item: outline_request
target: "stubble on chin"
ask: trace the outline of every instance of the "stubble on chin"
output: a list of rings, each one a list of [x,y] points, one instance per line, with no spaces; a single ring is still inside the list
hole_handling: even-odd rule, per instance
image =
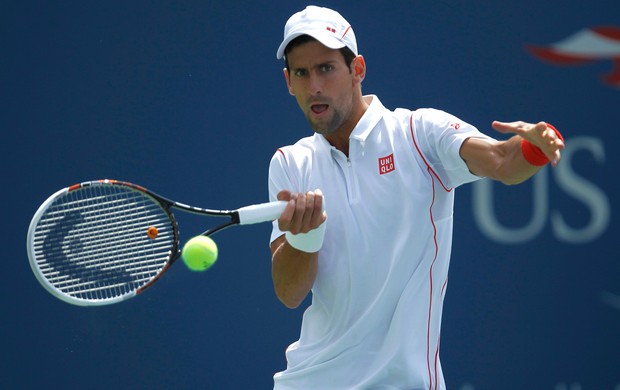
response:
[[[312,130],[318,134],[327,135],[331,134],[337,131],[340,126],[341,126],[343,121],[341,116],[339,112],[334,112],[331,118],[327,121],[322,121],[320,122],[312,119],[308,113],[306,116],[306,118]]]

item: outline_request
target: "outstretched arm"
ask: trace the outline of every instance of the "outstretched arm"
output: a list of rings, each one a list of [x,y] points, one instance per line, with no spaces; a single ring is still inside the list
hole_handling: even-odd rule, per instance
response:
[[[477,176],[487,177],[508,184],[517,184],[526,180],[532,176],[549,161],[555,167],[561,159],[561,152],[564,148],[564,142],[559,132],[544,122],[533,124],[522,122],[505,122],[493,121],[492,127],[503,134],[516,134],[507,140],[491,142],[483,139],[471,138],[465,141],[461,147],[460,154],[468,166],[469,170]]]

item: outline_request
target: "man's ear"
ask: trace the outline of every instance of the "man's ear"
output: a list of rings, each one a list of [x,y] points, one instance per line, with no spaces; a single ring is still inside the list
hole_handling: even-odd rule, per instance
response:
[[[365,61],[362,55],[358,55],[358,56],[354,58],[351,65],[353,69],[353,73],[355,77],[359,79],[360,83],[365,77],[366,71],[366,66]]]
[[[283,71],[285,78],[288,90],[290,95],[295,96],[295,95],[292,88],[290,80],[290,76],[287,68],[283,68]]]

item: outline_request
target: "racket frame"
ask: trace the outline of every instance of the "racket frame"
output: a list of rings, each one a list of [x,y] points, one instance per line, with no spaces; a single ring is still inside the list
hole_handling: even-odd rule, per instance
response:
[[[166,198],[139,185],[123,181],[107,179],[79,183],[62,189],[54,193],[44,201],[35,213],[30,223],[27,236],[27,251],[31,268],[37,279],[46,290],[56,297],[70,304],[81,306],[97,306],[113,304],[135,297],[151,286],[165,274],[171,266],[181,255],[179,230],[177,221],[171,209],[176,209],[196,214],[224,217],[229,217],[229,220],[202,233],[201,235],[208,236],[234,225],[243,224],[251,224],[277,218],[284,208],[287,202],[272,202],[268,204],[253,205],[234,210],[221,210],[209,209],[192,206]],[[59,198],[79,189],[99,185],[110,185],[123,186],[142,193],[153,199],[169,217],[171,223],[173,234],[172,246],[167,259],[160,270],[149,280],[141,286],[124,294],[110,298],[98,299],[91,299],[77,298],[62,291],[49,281],[44,275],[37,262],[37,258],[34,247],[35,233],[37,225],[51,204]]]

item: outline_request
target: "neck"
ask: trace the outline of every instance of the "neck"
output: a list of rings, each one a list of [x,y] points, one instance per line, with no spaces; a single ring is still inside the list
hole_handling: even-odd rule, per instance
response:
[[[348,157],[349,155],[349,138],[353,130],[367,109],[372,99],[371,97],[361,97],[361,92],[358,100],[357,98],[358,103],[355,108],[349,120],[339,129],[333,133],[324,136],[329,143]]]

